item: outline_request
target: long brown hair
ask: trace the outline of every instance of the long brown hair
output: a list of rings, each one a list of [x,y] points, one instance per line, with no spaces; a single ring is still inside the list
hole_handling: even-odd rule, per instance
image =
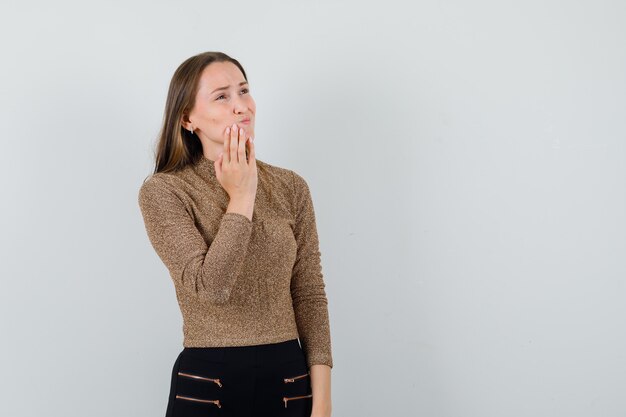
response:
[[[195,55],[187,59],[176,69],[170,83],[163,118],[163,122],[156,146],[154,173],[176,171],[191,163],[198,161],[202,156],[202,145],[198,136],[183,128],[181,123],[183,115],[190,112],[193,108],[201,74],[205,67],[214,62],[232,62],[240,69],[246,81],[248,80],[246,73],[241,64],[235,59],[221,52],[210,51]]]

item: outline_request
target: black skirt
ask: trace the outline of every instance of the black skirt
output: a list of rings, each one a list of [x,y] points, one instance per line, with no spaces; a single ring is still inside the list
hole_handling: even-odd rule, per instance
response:
[[[282,416],[301,417],[310,417],[312,406],[312,396],[310,376],[304,353],[297,338],[284,342],[259,345],[230,347],[184,348],[175,361],[173,368],[166,417],[224,416],[235,417],[278,417]]]

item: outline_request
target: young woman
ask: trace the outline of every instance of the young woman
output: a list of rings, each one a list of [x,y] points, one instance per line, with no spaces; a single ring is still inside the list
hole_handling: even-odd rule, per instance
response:
[[[170,83],[161,133],[157,145],[155,170],[141,185],[138,200],[149,240],[171,275],[183,319],[184,346],[174,363],[166,417],[219,416],[270,416],[327,417],[331,415],[331,376],[332,360],[329,319],[314,210],[307,182],[294,171],[265,163],[255,157],[254,132],[256,108],[244,69],[238,61],[221,52],[206,52],[187,59],[176,70]]]

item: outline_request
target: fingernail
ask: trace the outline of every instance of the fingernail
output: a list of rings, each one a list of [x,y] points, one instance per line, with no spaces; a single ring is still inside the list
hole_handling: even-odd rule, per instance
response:
[[[230,127],[227,127],[226,132],[226,134],[229,134],[230,132]]]

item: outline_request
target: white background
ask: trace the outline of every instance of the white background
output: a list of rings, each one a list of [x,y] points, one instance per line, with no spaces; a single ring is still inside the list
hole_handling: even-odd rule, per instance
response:
[[[20,2],[3,0],[0,15],[1,230],[0,351],[2,415],[10,416],[164,416],[173,362],[182,348],[182,320],[170,277],[148,241],[137,202],[138,189],[153,167],[152,152],[161,122],[169,80],[177,66],[188,57],[207,50],[223,51],[242,62],[257,104],[256,142],[258,159],[297,171],[309,182],[315,204],[331,323],[333,353],[332,388],[333,416],[530,417],[624,416],[626,412],[626,145],[626,4],[621,1],[336,1]]]

